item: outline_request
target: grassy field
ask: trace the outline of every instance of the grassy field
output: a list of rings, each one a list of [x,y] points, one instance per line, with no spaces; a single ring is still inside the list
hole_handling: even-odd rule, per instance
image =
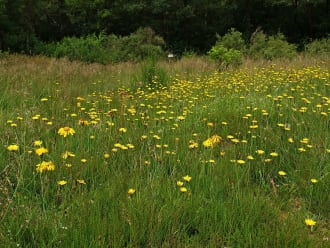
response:
[[[290,62],[245,61],[241,68],[218,72],[213,64],[202,58],[188,58],[178,61],[155,64],[124,64],[104,66],[44,58],[13,55],[0,59],[0,134],[0,247],[330,247],[330,61],[300,58]]]

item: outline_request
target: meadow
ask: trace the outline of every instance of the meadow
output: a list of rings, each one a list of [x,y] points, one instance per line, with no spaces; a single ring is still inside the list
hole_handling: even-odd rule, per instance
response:
[[[0,247],[330,247],[330,63],[329,59],[296,58],[292,61],[246,61],[239,68],[218,71],[213,63],[202,58],[189,58],[168,62],[160,62],[146,83],[148,65],[125,63],[114,65],[87,64],[46,58],[12,55],[0,58],[0,143]]]

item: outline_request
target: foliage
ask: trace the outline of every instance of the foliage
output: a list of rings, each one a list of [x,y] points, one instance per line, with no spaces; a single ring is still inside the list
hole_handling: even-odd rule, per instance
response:
[[[297,54],[296,50],[296,46],[293,44],[289,44],[286,40],[285,36],[283,34],[279,33],[275,35],[267,37],[262,31],[256,31],[251,37],[251,43],[249,49],[249,56],[256,58],[265,58],[271,60],[277,58],[293,58]]]
[[[211,49],[208,53],[208,54],[212,59],[216,61],[220,69],[221,68],[226,68],[229,66],[237,66],[241,64],[242,62],[242,53],[238,50],[233,49],[231,48],[229,49],[220,44],[213,47]]]
[[[238,31],[233,28],[231,28],[224,36],[216,35],[217,39],[217,41],[216,45],[221,45],[226,48],[228,49],[232,49],[244,52],[245,48],[245,42],[242,36],[242,33]]]
[[[328,38],[318,39],[315,40],[305,45],[305,49],[308,54],[317,55],[323,55],[330,54],[330,35]]]
[[[85,37],[89,35],[103,33],[107,35],[113,34],[120,37],[129,35],[140,27],[149,26],[164,38],[169,49],[177,54],[182,54],[186,49],[204,53],[210,49],[214,43],[216,34],[224,35],[230,26],[240,30],[247,38],[257,27],[262,26],[266,33],[273,34],[280,30],[292,41],[301,45],[302,41],[326,36],[329,32],[329,1],[323,0],[306,1],[270,0],[265,1],[255,0],[246,1],[238,0],[210,0],[206,2],[202,0],[186,1],[143,0],[133,1],[114,0],[110,1],[100,0],[33,0],[0,0],[0,49],[6,51],[31,53],[31,37],[35,37],[42,42],[55,42],[60,41],[67,37]]]
[[[242,62],[243,55],[242,51],[244,51],[245,47],[244,41],[242,37],[242,33],[234,29],[230,29],[229,32],[222,37],[217,34],[217,41],[215,45],[211,49],[208,53],[209,56],[218,63],[219,67],[224,67],[226,68],[231,65],[236,66],[240,65]]]
[[[250,40],[250,44],[248,52],[249,56],[256,58],[263,58],[264,56],[263,51],[266,49],[267,45],[267,37],[262,30],[257,30],[257,31],[253,33]]]
[[[79,60],[89,62],[97,62],[105,64],[113,62],[128,61],[140,61],[150,57],[155,58],[165,55],[161,47],[165,45],[163,39],[155,34],[153,30],[149,28],[142,29],[139,29],[128,36],[120,37],[113,35],[106,35],[102,33],[98,36],[94,34],[79,38],[75,37],[67,37],[59,42],[47,44],[37,47],[36,52],[59,58],[60,57],[66,57],[72,60]]]
[[[103,47],[103,44],[106,38],[102,33],[98,36],[94,35],[89,35],[85,37],[80,38],[74,37],[68,37],[64,38],[61,42],[46,44],[41,49],[40,53],[43,53],[47,55],[59,58],[62,57],[66,57],[71,60],[79,60],[89,62],[94,62],[107,63],[107,56],[106,51]]]
[[[120,38],[117,43],[118,47],[112,48],[118,50],[120,54],[120,61],[141,61],[148,58],[152,58],[155,59],[166,55],[162,49],[165,44],[163,38],[155,34],[155,32],[150,28],[139,28],[137,31],[128,36]],[[111,42],[108,45],[108,47],[112,45]]]

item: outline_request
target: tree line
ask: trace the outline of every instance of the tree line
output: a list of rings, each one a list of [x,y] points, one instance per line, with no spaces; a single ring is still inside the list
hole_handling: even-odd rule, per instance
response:
[[[244,38],[248,39],[255,30],[260,29],[269,34],[283,33],[291,43],[302,44],[310,40],[327,36],[330,30],[330,0],[194,0],[75,0],[0,0],[0,50],[17,52],[34,53],[36,45],[41,42],[52,42],[59,41],[66,37],[81,37],[93,34],[101,34],[121,36],[129,35],[141,27],[150,27],[164,39],[167,49],[177,53],[187,51],[204,52],[209,50],[216,41],[216,34],[223,35],[232,27],[242,32]]]

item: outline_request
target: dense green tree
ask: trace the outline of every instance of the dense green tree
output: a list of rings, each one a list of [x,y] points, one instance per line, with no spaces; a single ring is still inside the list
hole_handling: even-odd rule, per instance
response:
[[[289,42],[302,43],[306,40],[324,37],[330,32],[330,0],[202,0],[72,0],[0,0],[0,49],[6,50],[31,52],[39,41],[49,42],[57,41],[69,36],[85,36],[95,33],[114,34],[119,36],[128,35],[142,27],[150,27],[165,39],[168,49],[178,53],[187,50],[191,50],[203,52],[208,51],[214,44],[216,40],[216,34],[224,35],[232,26],[243,33],[243,37],[248,40],[252,33],[259,28],[271,35],[281,32],[287,37]]]

